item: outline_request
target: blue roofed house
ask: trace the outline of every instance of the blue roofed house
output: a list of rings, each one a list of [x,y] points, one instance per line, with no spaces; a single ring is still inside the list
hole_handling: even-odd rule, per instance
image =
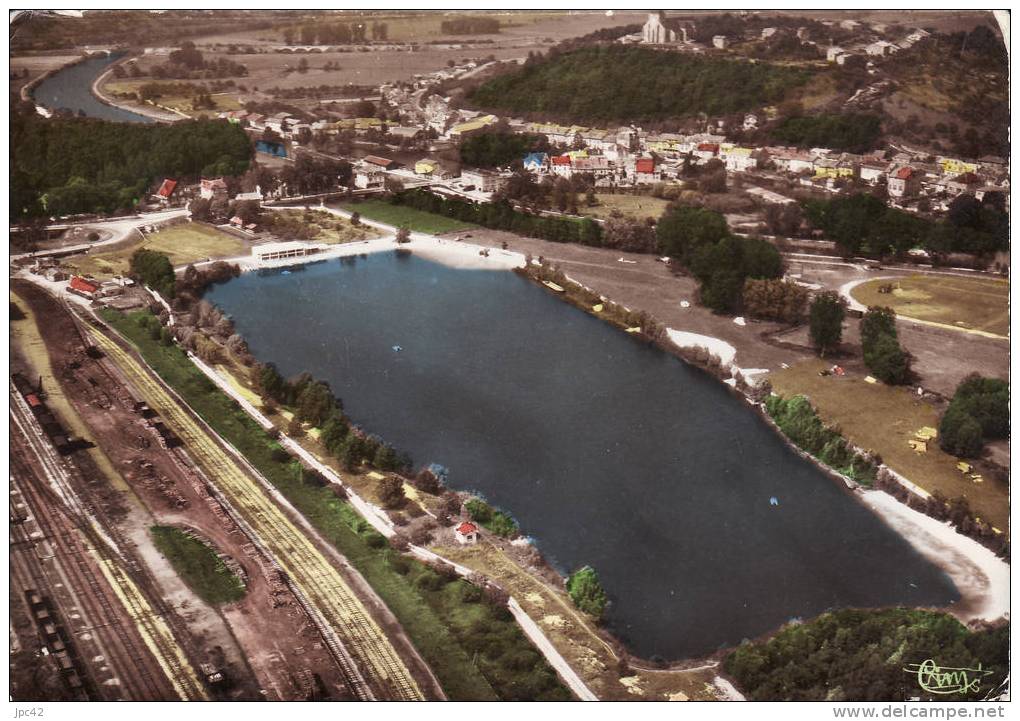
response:
[[[547,154],[543,152],[534,152],[526,155],[523,160],[523,165],[524,169],[533,172],[543,172],[546,168],[548,164]]]

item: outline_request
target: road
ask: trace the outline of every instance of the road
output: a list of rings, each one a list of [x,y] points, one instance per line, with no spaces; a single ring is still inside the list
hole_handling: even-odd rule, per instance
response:
[[[111,237],[100,241],[70,245],[11,256],[12,262],[21,259],[68,255],[81,252],[90,252],[96,248],[113,245],[124,241],[141,226],[158,224],[172,219],[189,216],[191,212],[184,208],[179,208],[102,221],[75,223],[57,223],[47,226],[47,230],[65,230],[76,227],[84,227],[109,232]]]

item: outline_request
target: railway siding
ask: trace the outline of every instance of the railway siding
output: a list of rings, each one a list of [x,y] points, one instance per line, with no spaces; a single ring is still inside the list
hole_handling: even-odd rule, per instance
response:
[[[176,431],[198,463],[215,482],[231,504],[251,526],[289,577],[299,598],[303,595],[319,610],[348,653],[357,661],[383,698],[398,700],[423,700],[422,691],[383,632],[339,573],[275,503],[271,501],[266,492],[213,438],[212,432],[205,429],[182,409],[182,402],[175,398],[128,353],[103,333],[89,326],[88,332],[96,343],[137,388],[152,408],[156,409]],[[357,693],[359,683],[356,677],[352,681],[352,689]]]

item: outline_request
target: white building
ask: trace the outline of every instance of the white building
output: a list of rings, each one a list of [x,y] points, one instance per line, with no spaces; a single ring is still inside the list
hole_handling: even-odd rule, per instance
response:
[[[257,245],[252,248],[252,255],[260,262],[302,257],[318,254],[327,247],[323,244],[311,244],[298,241],[288,241],[284,242],[276,242]]]
[[[777,27],[768,27],[761,30],[761,39],[767,39],[772,36],[777,32]]]
[[[845,52],[845,50],[838,46],[829,46],[826,51],[826,58],[828,62],[835,62],[837,57]]]
[[[461,181],[464,186],[474,185],[476,190],[487,193],[496,192],[502,188],[505,184],[507,179],[499,174],[488,171],[476,169],[462,169],[461,174]]]
[[[649,14],[646,22],[642,30],[642,42],[648,44],[672,44],[689,41],[689,32],[693,34],[693,26],[690,22],[666,18],[665,13],[660,10]]]
[[[361,167],[355,173],[355,188],[364,189],[375,187],[381,187],[385,181],[385,173],[379,170],[368,167]]]
[[[726,49],[728,43],[726,35],[717,35],[713,37],[712,42],[714,47],[718,49]]]

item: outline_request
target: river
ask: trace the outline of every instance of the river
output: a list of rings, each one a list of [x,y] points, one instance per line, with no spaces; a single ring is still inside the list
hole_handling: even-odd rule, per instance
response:
[[[51,110],[67,108],[77,115],[81,110],[86,116],[110,121],[149,123],[154,122],[151,118],[103,103],[93,95],[91,89],[94,82],[106,69],[109,65],[117,60],[117,56],[101,56],[87,59],[75,65],[63,68],[44,80],[33,90],[32,94],[37,104]]]
[[[449,468],[452,488],[477,491],[495,505],[509,511],[557,569],[567,572],[588,563],[596,568],[611,600],[606,625],[637,655],[671,660],[705,654],[773,630],[788,620],[843,606],[944,605],[960,598],[951,581],[846,490],[795,454],[756,414],[717,380],[565,303],[511,272],[455,269],[412,256],[380,253],[352,260],[333,260],[282,272],[249,273],[210,290],[206,297],[229,314],[259,360],[274,362],[286,376],[305,371],[329,382],[356,423],[410,454],[419,465],[435,461]]]

